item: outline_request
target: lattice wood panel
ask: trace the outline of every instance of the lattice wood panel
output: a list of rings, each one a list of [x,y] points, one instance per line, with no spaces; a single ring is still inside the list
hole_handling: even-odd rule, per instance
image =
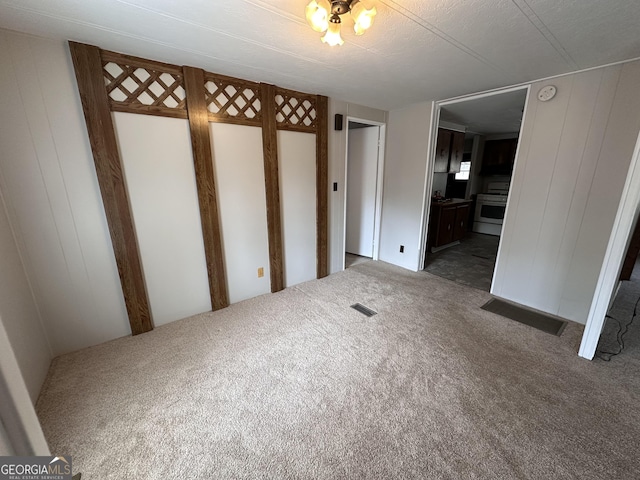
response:
[[[209,113],[209,119],[213,121],[262,126],[262,115],[260,85],[256,83],[210,73],[205,73],[205,90],[207,106]]]
[[[103,74],[106,88],[112,110],[129,112],[178,117],[187,118],[186,101],[182,71],[178,67],[110,52],[102,51]]]
[[[284,89],[278,88],[275,95],[277,128],[291,130],[307,132],[316,132],[317,128],[317,110],[316,105],[317,99],[315,95],[311,95]]]

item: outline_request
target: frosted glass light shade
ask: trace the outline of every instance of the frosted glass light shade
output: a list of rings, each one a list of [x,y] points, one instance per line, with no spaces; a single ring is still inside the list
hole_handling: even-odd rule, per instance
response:
[[[329,22],[328,28],[326,33],[321,39],[323,43],[326,43],[331,46],[342,45],[344,42],[341,37],[340,33],[341,27],[340,23]]]
[[[372,25],[377,12],[376,8],[366,9],[361,1],[359,1],[351,8],[351,14],[354,20],[354,30],[357,35],[362,35]]]
[[[313,0],[306,6],[306,18],[313,31],[322,32],[326,31],[329,25],[329,14],[331,7],[328,0]]]

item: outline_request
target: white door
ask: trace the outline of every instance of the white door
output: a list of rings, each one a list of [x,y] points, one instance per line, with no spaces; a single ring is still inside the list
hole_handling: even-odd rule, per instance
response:
[[[346,252],[367,257],[373,257],[373,252],[375,221],[378,154],[378,146],[380,129],[379,125],[364,128],[350,129],[348,133],[347,182],[346,242]]]

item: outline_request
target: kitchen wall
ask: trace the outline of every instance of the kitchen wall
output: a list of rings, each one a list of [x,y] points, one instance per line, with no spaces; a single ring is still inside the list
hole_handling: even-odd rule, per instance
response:
[[[432,196],[435,195],[436,191],[439,191],[442,196],[445,196],[448,178],[449,173],[435,172],[433,174],[431,193]]]
[[[381,229],[380,260],[388,262],[415,271],[419,269],[421,250],[423,239],[423,222],[426,191],[432,191],[427,181],[428,152],[433,102],[426,102],[389,112],[384,190]],[[400,253],[400,245],[404,245],[404,253]]]
[[[519,152],[516,162],[492,292],[498,296],[585,324],[640,126],[640,62],[636,62],[588,71],[534,84],[526,107]],[[548,84],[555,84],[558,94],[549,102],[539,102],[535,95],[541,87]]]

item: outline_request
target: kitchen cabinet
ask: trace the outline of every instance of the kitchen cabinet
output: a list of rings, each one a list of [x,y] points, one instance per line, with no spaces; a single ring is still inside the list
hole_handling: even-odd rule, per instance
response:
[[[466,235],[471,207],[471,201],[454,199],[446,202],[432,202],[429,224],[429,250],[457,242],[462,239]]]
[[[494,175],[498,174],[507,175],[512,173],[518,142],[517,138],[512,139],[496,140],[489,140],[485,142],[483,158],[482,163],[481,174],[486,175]]]
[[[456,173],[460,171],[460,166],[463,156],[465,132],[460,132],[439,128],[437,138],[434,162],[434,173]]]

